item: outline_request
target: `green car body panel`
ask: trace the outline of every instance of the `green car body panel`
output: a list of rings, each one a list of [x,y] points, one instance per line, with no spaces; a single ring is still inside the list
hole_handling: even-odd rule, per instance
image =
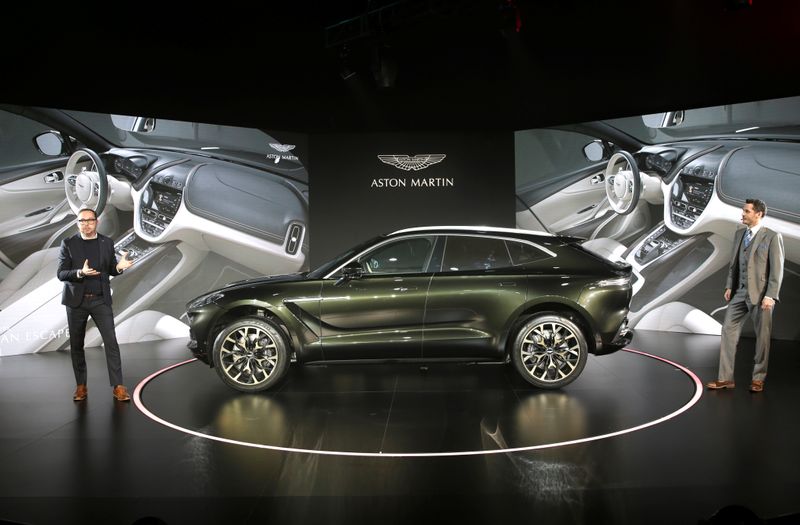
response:
[[[211,352],[224,326],[247,318],[266,319],[281,329],[297,362],[422,359],[506,360],[510,347],[525,321],[542,312],[558,312],[578,325],[586,339],[589,353],[607,353],[628,344],[633,333],[625,325],[632,293],[630,265],[605,260],[581,248],[577,239],[513,230],[478,228],[421,228],[380,236],[309,273],[270,277],[234,283],[193,300],[187,305],[192,339],[189,345],[194,355],[213,367]]]

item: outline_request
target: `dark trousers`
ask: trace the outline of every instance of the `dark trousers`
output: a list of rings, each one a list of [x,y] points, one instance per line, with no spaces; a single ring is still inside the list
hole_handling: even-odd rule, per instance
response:
[[[105,350],[110,386],[123,385],[120,352],[116,337],[112,307],[106,304],[102,297],[84,298],[78,307],[66,307],[68,323],[70,334],[70,349],[73,368],[77,384],[87,384],[87,371],[84,348],[85,333],[89,315],[93,319],[101,335]]]

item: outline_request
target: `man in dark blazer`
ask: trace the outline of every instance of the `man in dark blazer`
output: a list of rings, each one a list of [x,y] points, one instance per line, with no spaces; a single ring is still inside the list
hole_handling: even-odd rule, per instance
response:
[[[78,214],[78,225],[79,233],[62,241],[59,256],[58,277],[64,284],[61,303],[66,306],[70,340],[70,350],[77,386],[73,399],[81,402],[88,396],[84,342],[87,322],[90,315],[100,332],[104,344],[110,383],[113,397],[119,401],[129,401],[130,397],[123,383],[119,346],[116,339],[109,277],[119,275],[132,265],[125,252],[120,260],[116,260],[113,240],[97,233],[97,216],[93,209],[82,209]]]
[[[730,302],[723,322],[718,379],[705,385],[710,389],[734,388],[734,362],[737,344],[745,317],[749,314],[754,324],[756,336],[756,347],[750,392],[763,392],[769,354],[773,310],[778,298],[783,277],[784,259],[784,248],[781,234],[765,227],[761,222],[767,211],[766,203],[758,199],[748,199],[742,209],[742,222],[746,227],[736,231],[724,298]]]

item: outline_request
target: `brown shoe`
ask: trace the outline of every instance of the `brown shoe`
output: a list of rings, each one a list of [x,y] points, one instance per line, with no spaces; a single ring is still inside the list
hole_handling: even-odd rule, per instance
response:
[[[755,393],[762,392],[764,388],[764,381],[758,380],[753,380],[751,383],[749,390]]]
[[[712,390],[723,389],[732,389],[736,386],[734,381],[729,381],[717,380],[707,383],[706,386],[707,388]]]
[[[73,401],[82,401],[86,399],[88,395],[88,390],[86,384],[78,384],[75,392],[73,396]]]
[[[124,385],[117,385],[113,390],[113,397],[118,401],[129,401],[130,397],[126,388]]]

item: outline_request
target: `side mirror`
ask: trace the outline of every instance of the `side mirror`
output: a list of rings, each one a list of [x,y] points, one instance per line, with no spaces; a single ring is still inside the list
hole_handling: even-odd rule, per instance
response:
[[[60,156],[66,154],[66,145],[64,140],[59,132],[51,130],[40,134],[34,137],[34,143],[39,152],[47,156]]]
[[[349,280],[356,279],[360,279],[363,275],[363,269],[360,263],[354,262],[349,264],[342,269],[342,273],[343,277]]]
[[[148,133],[154,131],[156,126],[156,119],[151,117],[141,117],[122,115],[111,115],[111,119],[114,126],[121,130],[142,133]]]
[[[586,159],[592,162],[598,162],[605,159],[609,159],[612,153],[613,146],[609,142],[598,139],[586,144],[583,149],[583,153]]]
[[[655,129],[673,127],[680,125],[684,121],[685,113],[682,109],[681,111],[676,111],[645,115],[642,116],[643,123],[646,127]]]
[[[339,285],[346,282],[356,279],[360,279],[363,275],[363,269],[358,261],[354,261],[342,268],[342,273],[340,278],[336,281],[335,285]]]

